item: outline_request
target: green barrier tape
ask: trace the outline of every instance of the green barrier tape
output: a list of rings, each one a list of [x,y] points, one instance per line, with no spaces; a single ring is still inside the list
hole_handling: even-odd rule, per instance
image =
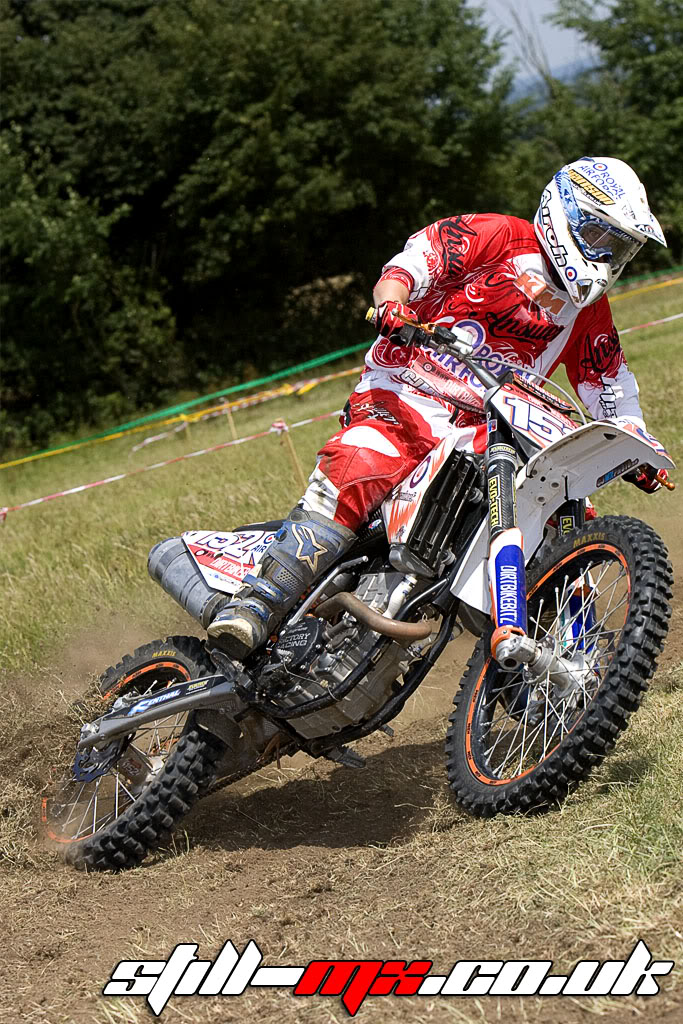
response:
[[[267,376],[232,386],[158,411],[87,437],[78,439],[66,445],[61,445],[31,453],[33,457],[58,451],[66,451],[73,447],[104,438],[112,434],[122,433],[135,427],[160,420],[197,406],[213,399],[261,386],[294,374],[325,364],[352,354],[362,349],[368,349],[372,342],[368,341],[310,360]]]
[[[66,451],[73,447],[104,438],[111,434],[122,433],[133,428],[174,415],[213,399],[264,385],[302,371],[316,367],[354,353],[362,349],[367,349],[372,342],[363,342],[311,360],[261,378],[232,386],[174,406],[169,407],[87,437],[82,438],[65,445],[61,445],[31,453],[31,456],[38,456],[57,451]],[[624,287],[641,280],[678,272],[683,269],[683,265],[630,277],[622,283]]]
[[[661,269],[657,271],[650,271],[621,280],[614,290],[616,294],[622,288],[627,287],[633,283],[661,276],[667,274],[674,274],[683,270],[683,265]]]

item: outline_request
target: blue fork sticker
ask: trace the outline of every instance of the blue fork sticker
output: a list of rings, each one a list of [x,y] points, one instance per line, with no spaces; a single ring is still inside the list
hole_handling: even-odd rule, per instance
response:
[[[525,568],[523,552],[517,545],[506,545],[495,555],[495,575],[497,618],[497,625],[515,626],[526,632],[527,626],[526,585]]]

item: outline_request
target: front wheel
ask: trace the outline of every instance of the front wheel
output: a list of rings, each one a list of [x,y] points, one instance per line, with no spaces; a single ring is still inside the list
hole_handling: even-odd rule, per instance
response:
[[[117,870],[138,865],[148,853],[166,840],[177,822],[206,790],[215,773],[215,766],[224,749],[223,743],[196,723],[191,715],[160,715],[159,719],[139,727],[121,744],[76,760],[43,800],[42,818],[49,839],[58,844],[68,862],[78,868]],[[215,671],[200,641],[195,637],[172,637],[142,646],[104,673],[98,684],[101,703],[96,714],[106,713],[116,699],[135,690],[140,696],[151,695],[177,683],[209,675]]]
[[[541,562],[528,572],[528,634],[553,649],[572,664],[571,678],[560,683],[531,675],[527,667],[507,673],[491,656],[487,637],[478,642],[455,699],[446,739],[448,780],[459,806],[478,817],[546,809],[559,803],[613,747],[633,711],[637,709],[653,673],[668,630],[673,575],[666,548],[657,533],[641,521],[627,517],[610,516],[594,520],[554,542]]]

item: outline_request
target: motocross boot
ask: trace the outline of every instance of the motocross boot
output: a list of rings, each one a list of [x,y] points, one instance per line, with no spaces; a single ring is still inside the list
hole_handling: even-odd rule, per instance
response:
[[[321,514],[295,507],[274,538],[253,574],[247,575],[232,601],[220,610],[207,629],[209,636],[217,640],[232,658],[242,659],[262,645],[304,592],[347,550],[355,539],[355,533]]]

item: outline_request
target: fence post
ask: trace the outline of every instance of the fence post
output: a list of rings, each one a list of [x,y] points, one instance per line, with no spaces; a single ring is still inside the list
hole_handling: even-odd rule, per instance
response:
[[[295,475],[300,486],[302,493],[306,491],[307,484],[302,465],[292,441],[287,423],[282,419],[274,421],[270,429],[280,436],[288,448],[291,460],[294,467]]]

